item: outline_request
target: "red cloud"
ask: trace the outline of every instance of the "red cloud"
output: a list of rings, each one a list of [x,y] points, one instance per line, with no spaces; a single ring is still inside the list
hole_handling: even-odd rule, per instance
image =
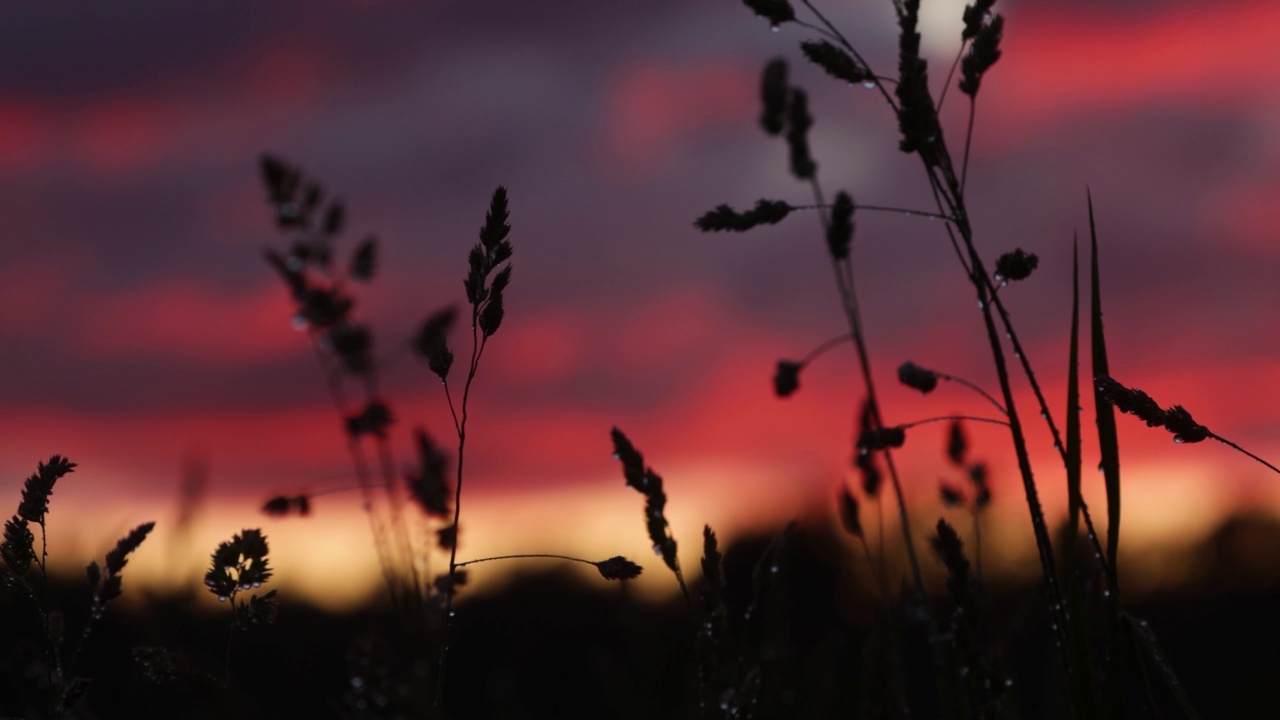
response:
[[[17,172],[28,171],[39,164],[48,148],[49,136],[49,120],[45,113],[38,107],[11,101],[0,100],[0,170],[7,172]]]
[[[287,293],[273,284],[247,293],[217,287],[194,278],[164,281],[117,294],[95,298],[79,320],[75,335],[87,352],[113,357],[180,357],[213,363],[245,363],[287,354],[305,347],[306,340],[290,330],[289,320],[293,312]]]
[[[726,58],[711,58],[684,65],[658,61],[623,68],[608,86],[601,119],[601,139],[612,169],[642,173],[659,161],[683,138],[698,131],[728,123],[738,124],[753,111],[755,104],[757,70]]]
[[[983,114],[990,118],[1007,118],[1002,124],[1033,128],[1100,107],[1109,110],[1136,107],[1160,98],[1194,97],[1200,103],[1255,103],[1260,89],[1274,86],[1280,64],[1280,46],[1274,42],[1275,28],[1280,27],[1280,4],[1269,2],[1183,4],[1164,11],[1128,14],[1106,10],[1021,10],[1011,17],[1004,43],[1005,57],[993,71],[990,94],[1005,107]]]

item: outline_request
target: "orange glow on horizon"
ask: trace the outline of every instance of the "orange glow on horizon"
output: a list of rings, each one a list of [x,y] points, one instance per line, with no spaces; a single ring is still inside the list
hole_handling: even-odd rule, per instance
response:
[[[269,539],[275,576],[269,584],[291,601],[300,600],[330,611],[345,611],[386,599],[369,525],[355,493],[319,497],[309,518],[271,518],[260,513],[258,500],[215,499],[200,505],[190,525],[175,536],[175,502],[153,498],[105,508],[93,495],[71,485],[72,474],[59,487],[49,513],[51,565],[58,573],[79,575],[90,558],[99,557],[132,526],[155,519],[157,528],[131,560],[125,574],[126,592],[141,585],[149,592],[178,593],[203,590],[201,580],[214,546],[246,527],[261,527]],[[639,597],[657,602],[678,591],[672,576],[650,549],[642,518],[643,498],[623,484],[620,474],[582,485],[526,492],[508,491],[465,497],[459,560],[524,553],[556,553],[595,561],[621,554],[644,566],[644,574],[631,585]],[[669,501],[668,512],[688,582],[698,578],[703,524],[711,524],[724,545],[746,532],[777,532],[792,518],[808,525],[834,522],[834,484],[824,492],[800,491],[784,478],[795,477],[795,469],[764,467],[723,459],[672,467],[664,474]],[[1197,569],[1179,560],[1217,528],[1224,516],[1243,507],[1204,487],[1214,467],[1211,463],[1178,462],[1126,469],[1121,558],[1129,594],[1134,597],[1184,584]],[[1011,482],[983,518],[984,564],[991,578],[1032,580],[1039,572],[1022,489]],[[971,546],[971,524],[964,511],[942,509],[936,500],[936,487],[914,489],[911,504],[916,546],[929,577],[938,574],[926,541],[938,517],[947,517]],[[466,595],[499,591],[511,578],[555,567],[561,561],[530,559],[481,564],[470,567]],[[888,486],[883,499],[891,573],[906,576],[905,558],[901,553],[894,499]],[[1052,525],[1065,519],[1065,499],[1042,479],[1042,500]],[[1105,502],[1099,480],[1086,487],[1096,522],[1105,525]],[[863,500],[862,512],[869,539],[877,535],[874,506]],[[593,570],[572,565],[585,582],[608,586]],[[430,573],[443,572],[448,555],[434,548]],[[861,549],[849,541],[849,562],[857,569],[864,561]],[[203,599],[209,608],[217,607],[215,598]]]

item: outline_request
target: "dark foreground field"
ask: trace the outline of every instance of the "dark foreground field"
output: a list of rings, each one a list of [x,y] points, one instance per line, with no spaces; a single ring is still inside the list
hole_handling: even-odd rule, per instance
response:
[[[191,610],[189,598],[155,598],[139,606],[112,608],[95,627],[81,670],[93,680],[79,718],[224,718],[429,717],[429,710],[387,691],[392,657],[409,658],[400,668],[401,680],[429,672],[431,653],[414,651],[386,612],[331,615],[285,602],[275,624],[236,635],[231,651],[231,689],[223,688],[228,619]],[[696,619],[680,599],[660,608],[638,601],[616,585],[578,585],[568,573],[527,574],[499,594],[469,597],[461,607],[445,692],[446,718],[697,718],[699,686],[695,649]],[[923,627],[912,621],[909,600],[877,613],[874,598],[823,558],[842,557],[829,546],[834,534],[802,526],[791,541],[774,588],[760,608],[763,631],[721,664],[758,672],[757,717],[788,718],[902,717],[902,700],[914,718],[934,717],[936,697]],[[1194,703],[1205,718],[1274,718],[1280,671],[1280,576],[1258,562],[1259,549],[1280,547],[1280,523],[1262,518],[1234,518],[1186,560],[1209,568],[1201,583],[1130,603],[1134,614],[1149,621]],[[983,601],[993,644],[1011,681],[1012,702],[1022,717],[1065,718],[1059,666],[1040,588],[1029,586],[989,587]],[[1,604],[0,717],[42,717],[40,634],[24,601],[9,595]],[[752,592],[751,568],[767,539],[732,542],[726,553],[730,615],[740,615]],[[68,636],[78,631],[88,592],[78,585],[61,587]],[[876,623],[904,638],[896,671]],[[1149,665],[1156,701],[1176,717],[1174,701]],[[166,648],[168,655],[152,650],[148,669],[132,648]],[[380,697],[401,706],[401,714],[376,708]],[[946,607],[945,597],[933,597],[934,608]]]

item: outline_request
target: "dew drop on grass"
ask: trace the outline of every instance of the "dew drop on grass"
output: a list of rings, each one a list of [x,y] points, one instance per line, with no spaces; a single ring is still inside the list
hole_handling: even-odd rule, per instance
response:
[[[1047,419],[1048,415],[1046,411],[1042,410],[1040,413],[1040,417],[1043,419]]]
[[[862,82],[862,86],[870,91],[876,87],[875,81],[869,79]]]
[[[1178,444],[1182,444],[1184,442],[1183,438],[1176,436],[1175,435],[1174,442]]]
[[[253,582],[251,586],[252,586],[252,588],[256,589],[261,587],[261,582]]]
[[[355,689],[359,690],[363,687],[364,683],[364,679],[358,676],[354,676],[350,678],[351,686]]]
[[[304,316],[297,314],[292,317],[291,322],[291,327],[297,331],[303,331],[307,329],[308,324]]]
[[[616,452],[612,454],[612,458],[615,460],[620,460],[620,454]]]
[[[219,595],[218,597],[218,601],[221,602],[226,602],[228,598],[224,595]]]
[[[776,564],[774,564],[770,566],[770,573],[776,574],[779,570],[779,566]]]
[[[774,24],[772,25],[771,26],[771,31],[775,33],[779,32],[780,28],[778,24]]]
[[[980,298],[977,302],[977,305],[979,309],[985,309],[985,304]]]
[[[663,554],[662,550],[662,546],[659,544],[655,544],[652,549],[656,555],[661,556]]]

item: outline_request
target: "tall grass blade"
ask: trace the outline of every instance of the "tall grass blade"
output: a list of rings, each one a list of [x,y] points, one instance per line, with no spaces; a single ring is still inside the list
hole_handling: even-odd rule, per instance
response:
[[[1082,444],[1080,418],[1081,404],[1078,372],[1079,366],[1079,286],[1078,243],[1073,243],[1073,281],[1072,310],[1069,349],[1069,371],[1067,387],[1067,399],[1065,437],[1066,463],[1070,537],[1073,547],[1079,534],[1082,499],[1081,485],[1082,475]],[[1075,566],[1075,553],[1069,553],[1065,564],[1069,579]]]
[[[1126,612],[1123,617],[1127,629],[1136,644],[1149,658],[1160,671],[1174,697],[1189,720],[1200,720],[1200,716],[1194,708],[1182,685],[1172,667],[1164,655],[1163,651],[1153,631],[1142,621],[1138,620]]]
[[[1081,512],[1083,504],[1082,490],[1082,438],[1080,416],[1079,358],[1079,277],[1078,242],[1073,242],[1073,287],[1068,370],[1064,460],[1066,472],[1069,513],[1069,523],[1062,569],[1065,598],[1069,608],[1069,618],[1067,623],[1068,657],[1074,668],[1069,676],[1073,684],[1072,692],[1078,712],[1082,712],[1087,708],[1092,713],[1097,706],[1090,664],[1084,593],[1082,579],[1084,570],[1080,562],[1079,541]]]
[[[1111,404],[1100,397],[1095,386],[1095,402],[1101,460],[1101,468],[1104,475],[1108,503],[1107,572],[1113,598],[1118,591],[1117,570],[1121,507],[1118,440],[1114,410]],[[1092,201],[1089,195],[1088,204],[1091,240],[1091,292],[1092,364],[1093,376],[1110,375],[1106,349],[1102,316],[1097,237]]]
[[[1111,404],[1102,398],[1095,381],[1094,386],[1095,409],[1101,460],[1100,466],[1104,475],[1108,504],[1108,526],[1106,574],[1109,588],[1108,619],[1105,662],[1106,693],[1105,702],[1106,718],[1120,718],[1123,712],[1123,690],[1119,670],[1120,642],[1118,565],[1118,551],[1121,507],[1120,493],[1119,449],[1114,410]],[[1109,375],[1102,315],[1098,247],[1095,218],[1090,194],[1088,200],[1091,246],[1091,329],[1093,378]]]

